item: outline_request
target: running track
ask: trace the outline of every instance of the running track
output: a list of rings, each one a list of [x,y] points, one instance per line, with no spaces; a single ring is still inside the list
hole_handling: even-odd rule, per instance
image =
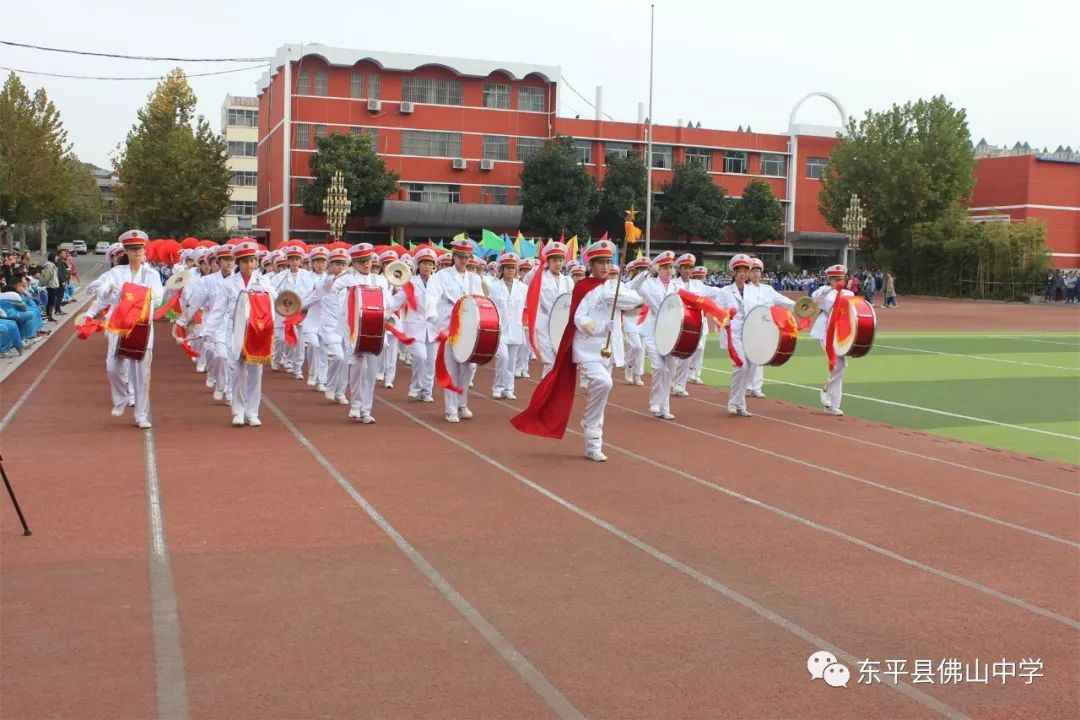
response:
[[[7,500],[2,500],[2,716],[8,718],[606,717],[873,718],[972,717],[1074,718],[1080,707],[1080,473],[1076,468],[846,418],[836,419],[768,400],[756,402],[754,419],[727,418],[724,391],[697,387],[673,403],[674,423],[648,417],[644,389],[616,385],[607,414],[607,464],[584,461],[578,434],[557,442],[524,437],[506,423],[532,390],[519,380],[517,402],[487,400],[491,370],[478,372],[472,422],[443,423],[441,405],[407,400],[407,369],[399,371],[397,390],[379,390],[375,426],[360,426],[306,385],[266,371],[261,429],[236,429],[176,347],[161,341],[154,365],[152,434],[109,416],[101,337],[73,342],[61,332],[2,384],[4,462],[35,535],[24,539]],[[911,682],[859,684],[858,660],[932,659],[954,658],[966,663],[1042,659],[1042,678],[943,685]],[[831,650],[852,670],[848,688],[831,688],[807,674],[806,658],[817,649]]]

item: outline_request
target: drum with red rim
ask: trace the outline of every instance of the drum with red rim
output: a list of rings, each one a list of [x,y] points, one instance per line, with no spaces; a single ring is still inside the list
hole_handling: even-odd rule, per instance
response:
[[[852,358],[862,357],[868,354],[872,347],[876,330],[876,314],[872,306],[864,298],[856,297],[851,299],[850,326],[849,332],[845,333],[838,327],[834,340],[834,347],[837,355]]]
[[[376,355],[382,352],[385,339],[386,310],[383,291],[380,287],[353,286],[350,290],[354,298],[353,302],[355,308],[354,327],[358,328],[357,337],[354,349],[355,354],[371,354]]]
[[[480,365],[485,364],[495,356],[498,350],[500,333],[500,320],[497,307],[490,299],[480,296],[464,296],[457,301],[451,312],[452,324],[457,321],[456,333],[448,341],[453,356],[460,364],[473,363]]]
[[[758,365],[780,366],[787,362],[795,350],[797,339],[797,326],[794,318],[784,307],[756,306],[747,313],[742,328],[742,343],[745,356],[752,363]]]
[[[703,329],[703,315],[701,309],[686,306],[678,294],[669,294],[662,302],[656,314],[655,339],[658,353],[662,356],[670,356],[680,359],[689,358],[697,349]]]

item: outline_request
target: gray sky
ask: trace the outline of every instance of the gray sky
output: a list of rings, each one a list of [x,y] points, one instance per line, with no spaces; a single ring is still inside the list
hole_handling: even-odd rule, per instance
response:
[[[708,2],[704,0],[656,0],[654,115],[658,123],[672,123],[681,118],[724,130],[749,125],[757,132],[784,132],[793,103],[812,90],[837,95],[850,115],[940,93],[967,110],[973,141],[985,136],[993,145],[1027,140],[1034,146],[1080,145],[1080,62],[1074,32],[1080,24],[1080,3],[1065,0],[985,1],[907,0],[902,3],[874,3],[863,0],[773,0],[769,2]],[[596,84],[604,87],[604,110],[617,120],[636,121],[637,103],[648,99],[649,2],[641,0],[549,0],[528,2],[479,0],[411,0],[396,3],[199,0],[165,4],[116,0],[53,0],[37,3],[6,3],[0,39],[80,50],[161,56],[218,57],[267,57],[286,42],[318,42],[332,46],[560,65],[566,79],[592,101]],[[59,109],[80,158],[104,167],[156,83],[152,81],[106,82],[26,75],[21,77],[29,87],[44,87]],[[0,46],[0,66],[82,75],[143,76],[161,75],[177,63],[128,61],[68,55]],[[253,95],[260,70],[190,80],[204,113],[218,130],[224,94]],[[834,111],[826,101],[815,98],[802,107],[800,123],[836,124]],[[564,87],[562,115],[592,117],[592,108]],[[191,74],[241,66],[194,63],[182,65]]]

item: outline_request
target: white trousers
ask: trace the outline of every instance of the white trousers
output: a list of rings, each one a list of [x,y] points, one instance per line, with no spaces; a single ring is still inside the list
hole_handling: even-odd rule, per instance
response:
[[[447,370],[454,385],[462,390],[461,394],[448,389],[444,390],[445,415],[457,415],[461,408],[467,408],[468,404],[469,383],[472,375],[475,371],[475,366],[471,364],[460,364],[455,358],[447,342],[444,352],[444,357]]]
[[[831,407],[835,409],[840,409],[842,400],[842,392],[843,380],[846,369],[846,356],[838,356],[835,368],[828,376],[824,391],[829,397],[831,403]],[[824,343],[822,342],[822,347],[824,350]]]
[[[304,333],[302,337],[308,368],[309,376],[315,379],[316,384],[323,384],[327,383],[328,365],[327,353],[318,333]]]
[[[349,374],[348,368],[349,360],[352,354],[352,349],[347,341],[335,338],[331,338],[327,346],[328,358],[328,389],[333,391],[335,398],[345,397]]]
[[[438,350],[438,344],[433,342],[425,342],[418,339],[410,346],[412,357],[412,367],[410,389],[416,391],[423,397],[431,397],[433,392],[436,354]]]
[[[627,332],[625,335],[628,345],[626,352],[625,367],[625,374],[628,381],[632,381],[636,378],[644,375],[645,347],[640,333],[636,332]]]
[[[541,377],[545,377],[549,373],[553,367],[557,350],[557,347],[553,345],[552,340],[549,336],[547,329],[549,317],[538,313],[537,320],[536,338],[541,360],[543,364],[543,368]]]
[[[492,394],[514,393],[515,383],[515,374],[512,359],[517,360],[519,345],[510,345],[500,342],[495,359],[495,370]]]
[[[381,372],[385,384],[393,384],[396,377],[398,359],[400,346],[397,338],[387,332],[382,355],[383,360]]]
[[[760,365],[755,365],[753,375],[750,381],[749,390],[756,392],[760,392],[763,386],[764,372],[764,366]]]
[[[743,364],[739,367],[733,367],[729,389],[729,406],[745,409],[746,405],[746,395],[755,371],[756,365],[748,361],[743,350],[741,339],[733,336],[732,343]],[[728,351],[725,345],[725,353]]]
[[[283,365],[291,362],[290,357],[286,351],[290,349],[285,341],[284,331],[284,327],[276,325],[274,333],[273,354],[272,358],[274,365]]]
[[[352,409],[360,411],[362,415],[371,415],[377,374],[382,362],[382,356],[364,353],[353,355],[349,363],[348,374]]]
[[[215,389],[219,389],[227,395],[231,396],[233,391],[233,368],[234,364],[227,356],[227,344],[223,341],[206,342],[206,348],[210,350],[209,355],[209,371],[214,382]]]
[[[658,352],[654,337],[650,333],[642,338],[648,352],[652,366],[651,372],[650,397],[650,411],[656,409],[661,413],[670,413],[670,394],[676,368],[677,359],[670,356],[661,356]]]
[[[263,369],[263,364],[247,363],[242,358],[232,362],[232,393],[231,410],[234,416],[241,415],[248,419],[258,419],[261,401],[261,388]]]
[[[127,405],[130,397],[134,396],[134,417],[136,421],[149,420],[149,396],[150,374],[153,350],[147,350],[142,360],[138,361],[110,354],[106,363],[106,370],[110,385],[111,397],[113,406]]]
[[[696,379],[701,379],[703,368],[703,362],[706,345],[706,336],[703,336],[697,348],[689,360],[689,377]]]
[[[587,387],[587,399],[585,411],[582,420],[582,426],[586,452],[601,451],[605,409],[613,385],[609,365],[601,361],[589,361],[578,364],[579,376],[584,379]]]
[[[516,349],[514,356],[514,368],[515,374],[520,373],[527,373],[529,368],[529,363],[531,352],[531,348],[527,340],[520,345],[510,347]]]
[[[689,376],[691,357],[683,359],[675,359],[675,374],[673,382],[673,388],[677,390],[684,390]]]

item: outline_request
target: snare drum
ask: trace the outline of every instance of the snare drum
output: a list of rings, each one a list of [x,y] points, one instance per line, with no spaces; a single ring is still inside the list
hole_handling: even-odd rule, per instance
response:
[[[781,322],[790,319],[789,328],[796,328],[794,319],[786,309],[780,307],[756,306],[748,312],[742,327],[742,342],[744,353],[748,361],[757,365],[781,366],[793,355],[796,345],[797,333],[783,332],[775,317],[776,313],[787,314],[787,318],[781,316]]]
[[[464,296],[457,301],[452,311],[452,317],[457,321],[457,333],[448,343],[455,359],[460,364],[473,363],[480,365],[485,364],[495,356],[498,350],[500,333],[500,320],[497,307],[490,299],[480,296]]]
[[[662,302],[656,315],[655,324],[655,340],[658,353],[662,356],[670,356],[680,359],[689,358],[697,349],[703,329],[703,315],[701,309],[686,306],[678,294],[669,294]]]
[[[233,361],[242,359],[249,364],[267,364],[272,357],[274,333],[274,313],[269,294],[262,292],[245,292],[240,293],[237,298],[234,317],[231,356]]]
[[[570,321],[570,310],[572,297],[572,293],[562,293],[556,297],[549,314],[548,327],[548,333],[552,345],[556,350],[559,346],[566,327]]]
[[[354,295],[350,305],[355,308],[354,327],[358,328],[357,337],[354,349],[355,354],[368,354],[377,355],[382,352],[385,340],[386,314],[383,291],[380,287],[357,286],[350,287],[350,293]]]
[[[873,308],[864,298],[856,297],[851,300],[851,311],[849,315],[851,323],[850,331],[845,339],[841,339],[839,329],[834,338],[834,347],[837,355],[852,358],[862,357],[870,352],[874,339],[876,328],[876,314]]]
[[[136,324],[128,336],[119,338],[115,352],[115,356],[127,358],[140,362],[144,357],[147,350],[151,331],[151,326],[149,322]]]

